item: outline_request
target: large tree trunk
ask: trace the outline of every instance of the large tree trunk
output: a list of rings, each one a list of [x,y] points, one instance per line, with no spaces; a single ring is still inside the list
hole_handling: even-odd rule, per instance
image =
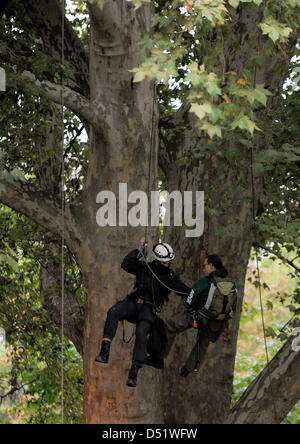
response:
[[[249,224],[252,212],[252,205],[248,198],[243,204],[238,204],[238,197],[251,197],[251,172],[250,167],[238,172],[233,172],[224,165],[224,161],[219,161],[217,157],[213,156],[212,169],[213,178],[223,185],[222,190],[233,186],[234,194],[231,198],[231,203],[227,202],[223,193],[217,190],[212,192],[209,188],[210,158],[193,167],[178,166],[176,160],[191,151],[191,142],[196,134],[193,125],[194,119],[189,116],[185,116],[185,128],[191,127],[180,140],[177,135],[170,143],[169,148],[161,146],[160,161],[161,165],[165,165],[167,187],[169,191],[176,190],[205,191],[207,200],[209,194],[211,201],[211,209],[220,210],[220,215],[210,219],[209,253],[219,255],[228,269],[231,277],[237,281],[239,292],[239,302],[236,315],[231,324],[231,330],[228,342],[223,346],[222,336],[215,345],[210,345],[204,365],[200,368],[198,373],[192,374],[185,379],[179,375],[179,370],[195,343],[196,337],[196,331],[190,331],[179,336],[167,363],[164,380],[166,423],[199,423],[203,424],[222,423],[227,415],[230,408],[239,319],[242,307],[242,302],[246,270],[253,238]],[[193,284],[198,278],[198,259],[201,248],[206,245],[206,238],[185,238],[185,229],[179,230],[175,227],[165,229],[165,238],[174,248],[178,259],[176,264],[181,272],[181,276],[186,283]],[[165,317],[171,316],[174,311],[183,309],[182,302],[169,306]],[[244,177],[247,187],[235,186],[240,175]],[[220,226],[225,226],[227,231],[224,237],[220,237],[217,233]],[[204,259],[204,253],[201,260],[203,265]]]
[[[106,111],[103,121],[99,121],[99,129],[94,127],[91,131],[90,154],[90,166],[85,191],[82,197],[84,214],[79,215],[84,239],[77,257],[82,270],[86,291],[84,351],[85,396],[84,401],[84,417],[86,423],[143,423],[160,422],[162,416],[161,411],[157,404],[159,396],[158,375],[149,369],[143,369],[140,375],[146,377],[151,387],[151,391],[140,381],[135,391],[125,386],[127,374],[130,367],[132,347],[122,344],[120,330],[114,341],[109,365],[95,364],[94,359],[99,350],[105,318],[108,309],[119,300],[123,299],[133,283],[133,279],[127,274],[121,271],[120,263],[129,250],[137,248],[139,240],[145,233],[145,228],[121,227],[99,227],[96,223],[96,214],[99,207],[96,203],[96,197],[99,192],[105,190],[113,191],[117,197],[118,207],[118,183],[128,183],[128,193],[137,190],[147,191],[148,183],[148,158],[152,152],[150,185],[152,190],[156,188],[157,168],[157,105],[154,86],[147,81],[137,85],[132,83],[133,75],[128,71],[139,64],[143,57],[138,44],[145,32],[151,33],[151,5],[146,5],[136,11],[128,2],[118,1],[105,6],[102,10],[95,6],[91,6],[91,30],[90,55],[91,99],[94,103],[105,107]],[[153,230],[149,230],[150,242]]]
[[[85,94],[85,98],[64,87],[65,105],[91,124],[89,169],[84,191],[77,202],[67,204],[65,212],[66,242],[81,268],[86,292],[84,339],[83,349],[85,382],[84,415],[86,423],[222,423],[229,414],[239,321],[241,312],[245,275],[252,242],[251,221],[252,216],[250,152],[231,142],[219,149],[231,149],[238,165],[245,165],[237,171],[215,150],[213,154],[213,186],[209,189],[209,159],[188,167],[180,167],[175,161],[202,143],[194,129],[195,123],[189,118],[185,121],[185,133],[177,133],[161,151],[161,165],[165,171],[168,190],[211,191],[211,209],[221,210],[211,221],[209,252],[221,255],[232,277],[237,280],[240,295],[237,313],[232,325],[229,341],[224,349],[221,339],[209,348],[206,361],[197,376],[192,374],[185,380],[179,377],[178,371],[194,342],[196,334],[191,331],[178,338],[163,374],[151,368],[143,368],[140,373],[137,389],[125,387],[126,378],[131,362],[132,347],[122,343],[120,330],[113,343],[109,365],[95,364],[94,359],[99,350],[107,310],[118,300],[123,299],[133,283],[133,278],[120,270],[120,262],[129,250],[137,247],[139,239],[146,231],[141,227],[99,227],[96,223],[96,214],[99,206],[96,202],[97,193],[104,190],[111,190],[118,196],[118,183],[128,183],[128,192],[136,190],[148,191],[148,179],[151,191],[157,188],[158,115],[154,84],[145,81],[140,84],[133,84],[133,76],[129,71],[143,60],[139,44],[145,33],[151,34],[151,4],[146,4],[137,10],[126,1],[117,0],[106,3],[102,10],[95,4],[90,5],[91,21],[89,88],[84,75],[79,89]],[[57,236],[61,234],[61,202],[30,184],[3,182],[5,186],[0,196],[3,203],[27,215]],[[241,5],[239,14],[233,22],[238,41],[225,48],[226,68],[243,77],[243,69],[250,63],[249,57],[260,19],[247,5]],[[176,249],[177,265],[185,282],[191,284],[197,279],[198,253],[203,244],[203,239],[186,239],[184,229],[171,228],[166,230],[165,237]],[[54,29],[60,30],[61,11],[57,0],[45,1],[41,2],[41,15],[38,8],[30,8],[38,26],[44,26],[42,34],[44,40],[49,39]],[[284,61],[275,57],[255,72],[254,83],[266,83],[276,97],[281,89],[283,78],[277,73],[276,64],[284,65]],[[82,47],[67,25],[66,32],[80,61],[80,71],[87,73],[86,60]],[[60,86],[43,83],[45,93],[55,102],[61,103]],[[163,315],[168,317],[177,308],[182,309],[181,301],[174,300]],[[290,359],[291,380],[296,381],[294,369],[299,360]],[[157,241],[155,228],[148,230],[148,241]],[[66,58],[76,64],[77,57],[73,58],[65,41]],[[256,182],[255,210],[260,190],[260,183]],[[296,42],[285,49],[286,65],[289,60],[289,51]],[[51,283],[47,274],[44,278],[44,291]],[[222,226],[227,230],[224,237],[219,236],[218,229]],[[267,410],[265,403],[260,404],[255,412]],[[57,49],[61,43],[58,37],[52,45]],[[53,14],[46,13],[53,5],[56,9]],[[241,406],[241,417],[245,417],[244,408],[247,404]],[[148,164],[151,155],[151,178]],[[224,198],[229,190],[229,199]],[[217,181],[222,188],[215,187]]]
[[[237,312],[231,326],[229,340],[224,348],[221,337],[216,344],[209,347],[206,359],[197,375],[191,375],[185,380],[179,376],[179,369],[190,351],[195,341],[195,331],[179,336],[169,360],[164,378],[166,422],[181,423],[223,423],[230,409],[238,332],[243,298],[245,277],[252,244],[254,240],[253,223],[253,214],[256,215],[262,184],[261,177],[254,178],[255,196],[252,195],[251,150],[233,140],[223,140],[218,149],[212,147],[212,183],[210,187],[209,142],[201,137],[196,128],[196,121],[183,106],[167,124],[169,128],[174,124],[173,131],[168,138],[161,138],[160,155],[160,164],[166,175],[166,182],[168,191],[205,190],[207,209],[220,212],[210,218],[209,253],[220,255],[231,276],[237,281],[239,293],[239,302]],[[260,36],[257,43],[257,26],[261,19],[259,13],[246,5],[241,5],[239,14],[232,23],[237,35],[237,43],[226,42],[224,49],[227,71],[234,71],[242,78],[247,66],[252,65],[248,58],[254,44],[264,45],[265,37]],[[198,255],[201,248],[206,246],[208,227],[206,223],[206,238],[198,239],[187,239],[183,231],[176,228],[166,228],[165,240],[170,242],[175,249],[179,259],[178,264],[184,279],[191,284],[198,279]],[[253,84],[264,84],[275,94],[267,105],[271,107],[282,88],[283,76],[279,75],[278,62],[287,68],[296,41],[291,41],[284,60],[266,60],[262,66],[253,72]],[[178,160],[183,157],[190,158],[190,152],[197,149],[202,157],[200,161],[192,161],[188,166],[178,164]],[[254,149],[254,153],[258,152],[265,142],[264,135]],[[185,129],[185,133],[176,132],[176,125],[181,122]],[[182,305],[178,305],[168,308],[167,317]],[[225,149],[231,154],[224,157]],[[260,120],[264,117],[260,112]]]

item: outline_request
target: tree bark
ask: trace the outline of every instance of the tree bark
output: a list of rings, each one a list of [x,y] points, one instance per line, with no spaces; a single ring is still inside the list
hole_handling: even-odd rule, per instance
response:
[[[44,258],[41,265],[40,272],[40,294],[43,305],[50,315],[54,323],[60,328],[62,317],[62,284],[61,253],[61,246],[59,246],[59,239],[53,238],[53,235],[48,234],[44,236],[45,249],[44,247]],[[79,303],[75,294],[71,291],[65,282],[64,313],[64,324],[63,324],[65,336],[73,343],[79,353],[83,356],[84,311],[84,309]]]
[[[68,108],[72,111],[84,122],[86,122],[90,125],[98,126],[105,111],[101,103],[96,106],[83,96],[76,92],[66,86],[57,85],[48,81],[42,81],[36,80],[34,75],[28,71],[24,71],[22,77],[34,82],[50,100],[57,104],[61,104],[63,102],[64,106]]]
[[[300,375],[299,371],[300,365],[300,352],[293,350],[292,343],[295,338],[292,335],[287,342],[276,355],[273,359],[257,377],[247,389],[232,410],[230,416],[226,419],[226,424],[280,424],[292,408],[300,400]]]
[[[28,183],[24,183],[17,180],[10,184],[7,180],[1,178],[1,183],[4,187],[0,194],[0,201],[11,208],[23,214],[53,233],[59,236],[61,235],[62,219],[62,212],[59,206],[60,202],[51,199],[47,193]],[[73,253],[77,251],[80,243],[79,233],[76,227],[76,218],[71,205],[67,205],[64,212],[66,242]]]
[[[165,419],[167,423],[198,423],[202,424],[223,423],[227,417],[232,395],[234,370],[240,315],[241,315],[246,272],[252,244],[255,238],[253,230],[253,207],[256,215],[262,184],[261,177],[254,177],[255,195],[252,194],[251,152],[237,142],[226,140],[219,143],[219,150],[212,150],[212,186],[210,187],[210,175],[208,142],[197,132],[195,118],[188,113],[188,107],[184,104],[181,109],[175,113],[174,118],[166,123],[170,127],[173,123],[175,129],[167,137],[161,137],[159,156],[160,167],[165,171],[167,190],[194,191],[203,189],[210,202],[210,210],[218,210],[219,214],[210,217],[209,253],[220,255],[231,277],[237,281],[239,296],[238,308],[234,319],[231,323],[230,336],[226,346],[222,348],[222,338],[215,344],[209,347],[206,359],[197,375],[191,375],[185,380],[179,376],[179,370],[195,342],[195,332],[190,332],[179,336],[168,361],[164,377],[164,405]],[[231,22],[236,32],[236,42],[224,48],[226,71],[234,71],[239,76],[243,76],[243,70],[250,64],[249,55],[254,45],[263,45],[265,37],[257,35],[257,27],[261,20],[259,14],[248,5],[240,6],[240,14]],[[206,222],[205,236],[200,239],[186,239],[183,231],[174,227],[165,229],[165,238],[175,249],[177,255],[179,268],[185,281],[192,284],[198,279],[198,256],[201,248],[206,247],[208,232],[208,226]],[[274,94],[267,107],[271,107],[281,90],[284,76],[279,74],[277,69],[279,62],[288,69],[290,57],[296,42],[291,40],[284,60],[266,60],[263,66],[254,72],[253,84],[265,84]],[[178,160],[184,157],[189,158],[193,149],[206,152],[205,160],[191,161],[187,166],[178,164]],[[222,153],[223,149],[234,152],[234,159],[226,161]],[[169,308],[164,316],[169,317],[177,310],[183,308],[178,304]],[[175,130],[180,119],[185,129],[184,134]],[[264,145],[264,136],[259,145],[254,148],[255,153]],[[234,169],[233,164],[236,159],[239,169]],[[225,229],[225,235],[221,235],[219,228]],[[189,394],[188,401],[186,396],[187,390]]]
[[[96,104],[102,104],[106,110],[105,118],[90,130],[90,140],[91,144],[88,175],[85,189],[81,198],[82,208],[80,228],[84,238],[77,257],[82,270],[86,293],[85,315],[84,358],[85,391],[84,400],[84,419],[86,423],[158,423],[162,421],[162,413],[160,403],[159,376],[154,369],[142,368],[137,388],[133,390],[125,385],[131,362],[132,345],[128,346],[122,343],[120,330],[113,342],[110,362],[107,366],[97,364],[93,361],[99,350],[104,323],[108,309],[119,300],[123,299],[133,284],[133,278],[121,271],[120,265],[123,257],[132,249],[137,247],[139,240],[145,233],[145,227],[99,227],[96,223],[96,214],[99,207],[96,203],[96,196],[100,191],[111,190],[118,197],[118,183],[128,183],[128,193],[134,190],[148,191],[148,160],[151,154],[151,167],[150,189],[157,189],[157,104],[154,85],[146,81],[139,84],[132,84],[133,76],[129,71],[138,65],[144,57],[138,44],[145,33],[151,33],[151,24],[152,6],[147,4],[136,10],[129,3],[119,0],[105,5],[103,11],[95,5],[90,5],[91,21],[90,60],[91,90],[91,100]],[[154,236],[153,229],[148,229],[149,242]],[[119,206],[120,198],[116,199]],[[144,385],[143,380],[149,381]]]
[[[96,199],[99,192],[105,190],[114,191],[119,209],[118,183],[127,183],[129,192],[136,190],[148,191],[157,189],[158,125],[158,110],[154,84],[145,81],[134,85],[131,70],[144,60],[139,44],[145,33],[151,34],[151,19],[154,5],[146,4],[136,10],[126,1],[116,0],[105,4],[102,10],[95,4],[90,4],[91,31],[90,46],[90,99],[94,109],[106,110],[101,115],[97,114],[91,118],[89,167],[84,191],[75,203],[66,206],[66,242],[81,268],[85,287],[85,318],[83,352],[85,381],[84,418],[86,423],[224,423],[230,410],[236,346],[246,270],[254,236],[251,230],[252,204],[250,153],[244,149],[237,154],[237,160],[244,166],[237,171],[224,161],[218,151],[213,152],[213,185],[209,187],[209,158],[185,167],[179,166],[176,160],[207,143],[195,130],[195,121],[182,110],[176,114],[176,119],[184,119],[186,131],[182,134],[175,132],[170,140],[161,146],[160,163],[166,175],[168,190],[190,191],[203,190],[210,196],[211,208],[221,210],[211,221],[209,251],[221,256],[232,277],[237,281],[240,295],[237,312],[232,324],[229,341],[224,349],[221,339],[209,348],[207,358],[197,376],[191,375],[185,380],[179,377],[178,371],[195,340],[194,332],[190,331],[178,338],[163,375],[152,368],[143,368],[140,373],[137,388],[133,390],[125,386],[132,348],[122,343],[120,330],[113,342],[110,363],[106,365],[97,365],[94,359],[99,350],[107,310],[118,300],[123,299],[134,280],[120,269],[121,260],[129,250],[137,247],[139,238],[146,234],[144,227],[99,227],[96,222],[97,205]],[[60,233],[61,210],[44,192],[39,192],[30,185],[15,183],[6,187],[0,197],[4,203],[30,217],[56,234]],[[197,279],[198,255],[200,248],[205,245],[204,239],[187,239],[183,229],[174,228],[166,229],[165,238],[175,249],[178,267],[185,282],[191,284]],[[243,5],[239,33],[240,38],[239,47],[227,47],[227,70],[235,70],[240,76],[248,62],[250,35],[257,25],[258,17],[249,18]],[[56,11],[56,18],[48,21],[46,14],[52,3],[45,0],[40,12],[36,2],[32,7],[39,24],[47,24],[45,42],[54,28],[60,29],[61,15]],[[272,64],[267,61],[265,66],[257,72],[255,81],[268,84],[275,93],[281,89],[282,82]],[[177,298],[165,311],[164,316],[168,317],[177,309],[183,309]],[[147,235],[150,244],[157,240],[157,228],[148,228]],[[260,179],[256,184],[255,213],[260,190]],[[231,142],[221,149],[241,148]],[[222,225],[226,230],[226,236],[221,236],[218,230]],[[53,47],[59,47],[59,38],[53,43]],[[222,192],[214,185],[222,183]],[[230,198],[225,196],[232,189]]]
[[[186,115],[184,123],[186,130],[180,139],[175,133],[174,139],[169,141],[168,147],[161,147],[160,159],[161,165],[165,168],[167,188],[170,192],[176,190],[205,191],[211,197],[211,209],[221,209],[221,213],[210,220],[209,254],[216,254],[221,257],[232,278],[237,281],[239,292],[239,300],[236,315],[232,322],[229,340],[223,348],[221,337],[217,343],[210,345],[205,362],[197,374],[190,375],[185,379],[179,376],[179,370],[195,343],[196,335],[194,330],[179,336],[168,360],[164,378],[165,419],[167,423],[198,423],[202,424],[223,423],[230,407],[239,320],[242,308],[243,292],[248,261],[253,240],[253,235],[250,230],[250,223],[252,211],[251,196],[251,171],[249,167],[239,171],[231,171],[217,156],[213,156],[213,178],[223,185],[223,190],[233,187],[234,193],[229,203],[216,188],[214,182],[209,190],[209,159],[194,166],[179,166],[177,160],[190,152],[198,142],[201,147],[201,139],[197,139],[194,128],[194,116]],[[202,247],[206,247],[207,233],[205,238],[186,238],[183,229],[165,228],[165,239],[174,247],[177,258],[176,264],[184,281],[191,285],[198,279],[198,256]],[[170,317],[175,311],[184,309],[179,303],[165,311],[165,317]],[[218,229],[225,225],[226,235],[222,238],[218,233]],[[241,175],[249,187],[237,186]],[[238,200],[244,198],[244,204]],[[186,395],[188,390],[188,408]],[[204,255],[202,255],[202,265],[204,261]]]
[[[24,6],[34,25],[38,31],[44,43],[44,52],[52,56],[56,53],[62,54],[62,7],[57,0],[40,0],[37,2],[33,0],[24,0]],[[65,60],[69,62],[75,71],[75,77],[78,87],[76,91],[81,93],[87,98],[89,98],[89,73],[88,71],[89,65],[87,52],[83,46],[79,38],[76,34],[70,22],[69,22],[65,16],[64,49]]]

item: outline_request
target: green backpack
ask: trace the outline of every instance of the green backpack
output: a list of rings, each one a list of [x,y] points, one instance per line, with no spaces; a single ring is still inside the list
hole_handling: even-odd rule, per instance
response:
[[[237,304],[237,289],[235,281],[228,278],[213,277],[208,297],[205,306],[199,310],[199,314],[203,317],[207,319],[222,321],[228,318],[231,311],[235,311]]]

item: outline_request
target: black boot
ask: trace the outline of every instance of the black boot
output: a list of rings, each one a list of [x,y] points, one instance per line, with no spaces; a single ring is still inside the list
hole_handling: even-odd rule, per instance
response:
[[[96,356],[95,361],[96,362],[104,363],[108,363],[110,350],[111,341],[109,341],[103,340],[102,343],[101,350],[99,354],[99,355]]]
[[[137,376],[138,372],[141,367],[141,366],[134,364],[133,364],[129,372],[128,378],[126,384],[127,386],[132,387],[136,387],[137,383]]]
[[[185,377],[187,377],[188,376],[190,372],[189,371],[186,367],[182,367],[180,371],[180,376]]]

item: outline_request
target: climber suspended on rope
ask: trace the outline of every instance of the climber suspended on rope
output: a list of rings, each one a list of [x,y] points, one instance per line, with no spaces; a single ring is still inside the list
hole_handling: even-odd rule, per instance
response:
[[[127,320],[128,322],[136,324],[136,337],[131,367],[126,384],[131,387],[135,387],[137,383],[137,375],[140,368],[147,363],[147,346],[149,351],[155,353],[155,344],[157,347],[157,338],[164,340],[164,325],[162,320],[156,314],[161,308],[164,302],[169,300],[168,296],[172,290],[183,297],[187,296],[191,289],[185,285],[170,267],[171,262],[174,260],[175,256],[172,248],[167,243],[159,243],[153,247],[153,251],[155,259],[149,264],[146,258],[146,250],[147,244],[144,237],[140,241],[139,249],[134,250],[125,257],[121,266],[125,271],[136,276],[136,281],[132,292],[123,300],[118,302],[108,311],[105,325],[100,353],[95,359],[96,362],[104,363],[108,363],[111,343],[116,333],[119,321]],[[156,325],[154,339],[151,340],[151,331],[154,324]],[[150,332],[150,344],[146,341]]]
[[[188,296],[184,298],[183,302],[186,309],[179,312],[165,322],[167,338],[164,349],[160,355],[151,355],[148,359],[154,367],[161,368],[161,361],[168,356],[177,333],[185,331],[190,328],[197,328],[198,331],[196,343],[185,364],[181,369],[180,373],[184,378],[191,372],[198,369],[203,360],[210,342],[216,342],[220,336],[230,317],[231,311],[236,311],[237,297],[237,290],[236,283],[228,277],[228,273],[222,263],[221,259],[216,255],[210,255],[205,259],[204,268],[205,277],[197,281],[193,286]]]

